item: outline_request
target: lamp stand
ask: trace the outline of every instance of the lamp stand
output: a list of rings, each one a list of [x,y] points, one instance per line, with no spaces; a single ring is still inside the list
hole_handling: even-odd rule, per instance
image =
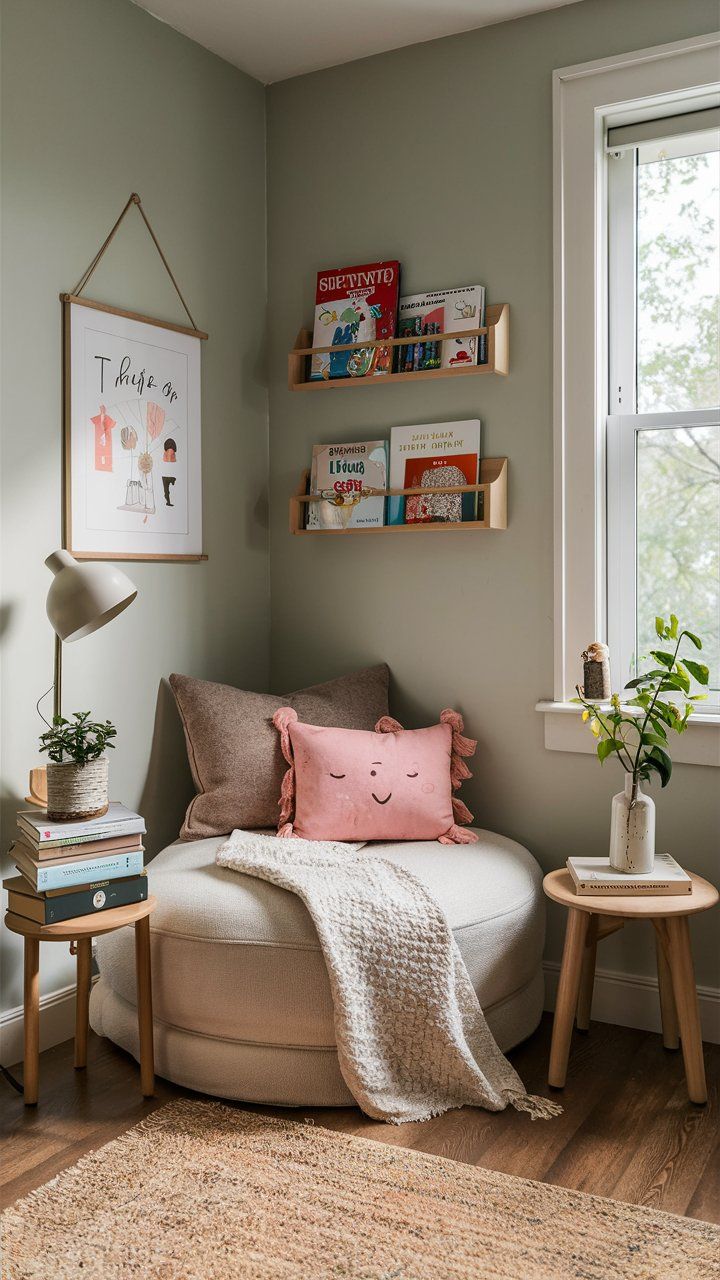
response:
[[[25,798],[25,802],[44,809],[47,808],[47,775],[45,766],[38,766],[29,771],[29,791]],[[58,635],[54,633],[53,703],[53,719],[61,714],[62,682],[62,641]]]
[[[55,632],[54,637],[54,661],[53,684],[53,717],[58,717],[61,713],[62,681],[62,642],[59,636]]]

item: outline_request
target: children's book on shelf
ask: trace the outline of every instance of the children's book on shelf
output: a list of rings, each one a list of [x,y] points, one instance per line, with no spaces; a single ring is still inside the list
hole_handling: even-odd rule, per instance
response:
[[[395,372],[406,372],[431,369],[453,369],[487,362],[487,335],[478,335],[439,342],[432,339],[441,332],[457,333],[486,325],[485,287],[481,285],[463,287],[400,297],[398,312],[398,337],[417,336],[418,342],[396,348]]]
[[[576,893],[583,896],[665,896],[692,893],[692,879],[670,854],[657,854],[652,872],[640,874],[630,874],[618,872],[612,868],[608,858],[568,858],[567,865]]]
[[[395,427],[390,430],[390,488],[452,488],[478,484],[481,424],[479,419]],[[483,518],[483,512],[478,510],[477,492],[459,494],[436,494],[388,498],[388,524],[471,521]]]
[[[388,261],[322,271],[318,273],[312,347],[341,346],[361,341],[395,337],[400,275],[399,261]],[[384,375],[391,372],[393,347],[370,347],[314,355],[311,359],[310,380]]]
[[[369,489],[387,489],[388,445],[384,439],[343,444],[322,444],[314,445],[310,481],[310,493],[324,495],[321,501],[307,503],[306,527],[310,529],[330,529],[381,526],[385,523],[385,497],[363,497],[363,492]]]

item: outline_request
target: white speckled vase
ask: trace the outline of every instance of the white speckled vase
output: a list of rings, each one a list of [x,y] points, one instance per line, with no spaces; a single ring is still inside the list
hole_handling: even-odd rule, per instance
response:
[[[616,871],[636,875],[648,873],[653,869],[655,853],[655,805],[652,798],[642,793],[638,782],[635,802],[632,806],[632,774],[626,774],[624,791],[615,795],[612,800],[609,860],[612,868]]]

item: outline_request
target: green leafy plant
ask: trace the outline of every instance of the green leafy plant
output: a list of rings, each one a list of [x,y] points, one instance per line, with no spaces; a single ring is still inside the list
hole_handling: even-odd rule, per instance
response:
[[[631,807],[636,802],[639,780],[647,781],[656,773],[664,789],[670,779],[672,770],[668,736],[669,732],[684,733],[695,702],[704,699],[706,694],[690,694],[692,680],[703,686],[708,685],[709,673],[707,665],[685,658],[679,659],[681,644],[685,638],[698,650],[702,649],[702,641],[688,629],[681,629],[677,617],[671,613],[669,624],[659,617],[655,618],[655,630],[659,641],[668,642],[670,647],[652,650],[650,656],[657,665],[628,683],[628,688],[636,690],[635,695],[623,705],[618,694],[612,694],[610,711],[585,699],[578,685],[576,701],[583,705],[582,716],[597,739],[597,755],[602,763],[613,755],[618,759],[626,772],[632,775]]]
[[[70,721],[60,715],[54,716],[51,727],[40,737],[40,752],[47,752],[51,761],[58,764],[72,762],[81,766],[102,756],[106,749],[114,749],[114,743],[110,740],[116,736],[118,730],[108,721],[102,722],[91,722],[89,712],[76,712]]]

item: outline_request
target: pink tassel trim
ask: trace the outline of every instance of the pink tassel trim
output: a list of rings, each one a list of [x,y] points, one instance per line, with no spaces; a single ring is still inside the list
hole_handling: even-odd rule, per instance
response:
[[[375,725],[375,732],[380,733],[385,733],[404,732],[403,726],[395,719],[388,715],[381,718]]]
[[[462,800],[453,795],[452,800],[453,817],[457,823],[468,824],[472,822],[473,818],[472,814]]]
[[[470,844],[478,841],[478,837],[476,833],[471,831],[466,831],[457,825],[453,824],[446,833],[438,837],[438,842],[444,845],[449,845]]]
[[[464,759],[474,756],[478,741],[463,736],[464,722],[460,713],[450,709],[441,711],[440,722],[451,726],[452,732],[451,761],[451,783],[453,791],[457,791],[462,782],[473,776]],[[459,798],[453,796],[452,803],[456,823],[470,824],[473,819],[473,815]],[[462,840],[462,843],[473,843],[478,837]],[[458,830],[455,824],[448,835]],[[458,843],[454,838],[444,843]]]
[[[281,786],[281,794],[278,802],[280,809],[280,814],[278,826],[278,836],[287,838],[294,834],[291,819],[293,813],[295,801],[295,768],[288,726],[298,721],[297,713],[293,708],[284,707],[278,709],[273,716],[273,723],[280,735],[280,744],[283,756],[289,766],[284,775]]]

